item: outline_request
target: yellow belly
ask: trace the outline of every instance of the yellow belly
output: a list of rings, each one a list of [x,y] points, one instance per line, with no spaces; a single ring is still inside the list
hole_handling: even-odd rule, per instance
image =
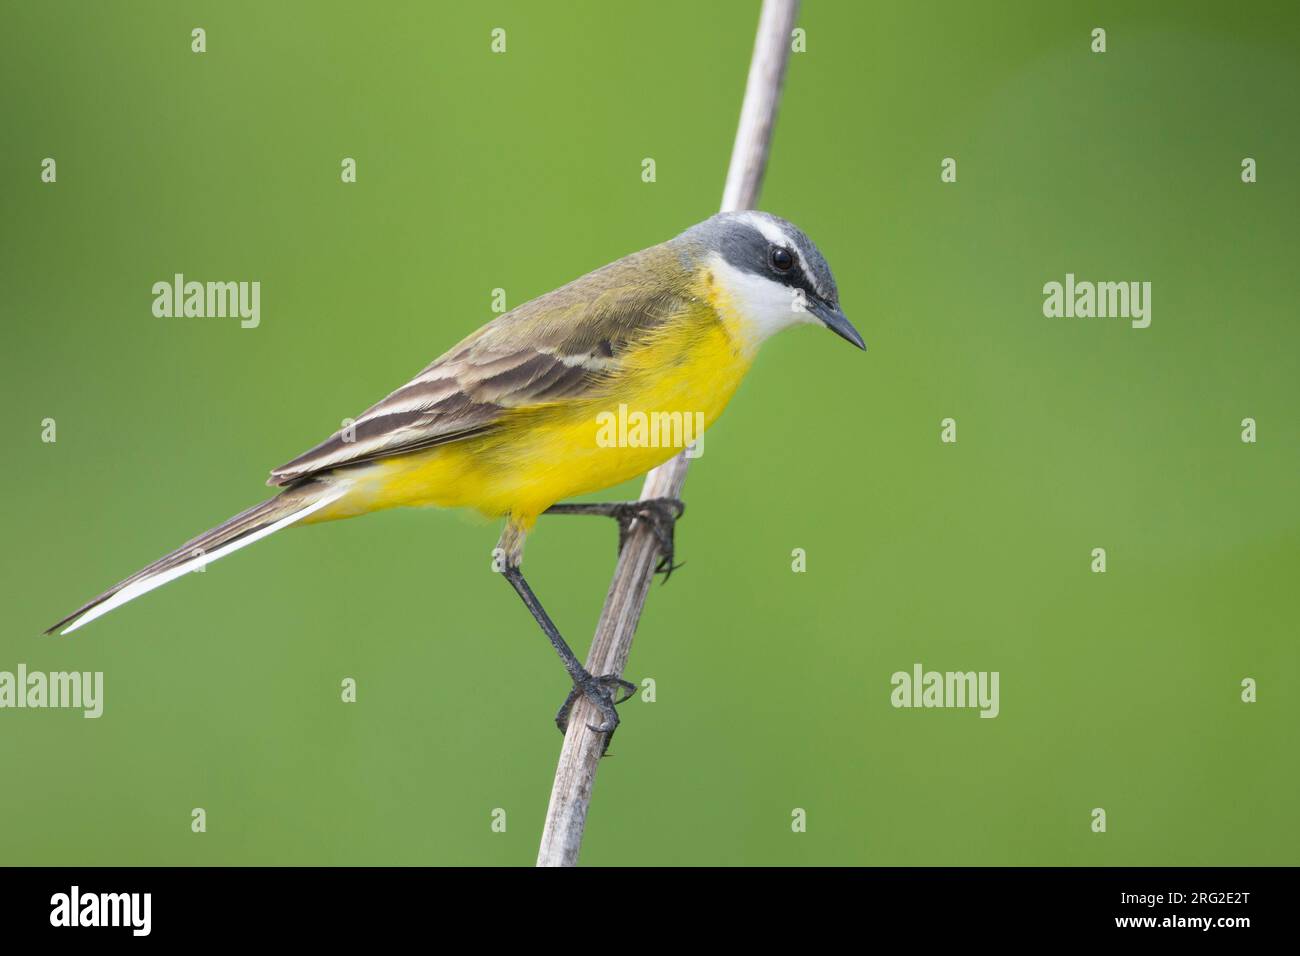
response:
[[[558,501],[603,489],[644,473],[674,456],[701,428],[710,426],[723,411],[751,364],[752,356],[716,317],[714,309],[701,306],[698,315],[685,316],[656,341],[625,357],[621,373],[594,394],[576,400],[512,410],[491,433],[443,445],[425,452],[383,460],[356,474],[357,484],[346,497],[310,519],[329,520],[400,505],[427,505],[471,508],[490,516],[510,514],[525,530],[542,511]]]

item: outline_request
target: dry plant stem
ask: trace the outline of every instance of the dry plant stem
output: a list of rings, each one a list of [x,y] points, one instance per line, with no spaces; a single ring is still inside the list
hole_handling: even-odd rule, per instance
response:
[[[722,212],[753,207],[761,187],[798,7],[798,0],[764,0],[735,143],[723,195]],[[571,715],[557,767],[537,860],[537,866],[574,866],[578,859],[596,773],[606,742],[606,735],[592,731],[588,724],[600,725],[600,717],[590,701],[580,696]],[[636,522],[631,529],[619,558],[586,664],[588,673],[622,675],[658,560],[658,541],[645,522]],[[640,498],[680,498],[689,461],[683,453],[648,473]]]

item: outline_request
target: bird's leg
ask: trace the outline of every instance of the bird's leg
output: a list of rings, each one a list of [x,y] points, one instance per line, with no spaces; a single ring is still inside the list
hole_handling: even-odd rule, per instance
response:
[[[682,565],[673,563],[675,522],[684,514],[685,504],[678,498],[655,498],[626,502],[561,504],[554,505],[547,509],[543,514],[563,514],[596,515],[614,518],[618,522],[620,531],[618,547],[620,554],[633,524],[639,520],[647,521],[659,545],[661,558],[656,567],[656,573],[663,573],[665,583],[672,572]]]
[[[616,674],[592,675],[585,669],[564,640],[533,592],[517,566],[507,565],[503,572],[552,644],[573,681],[573,687],[556,716],[556,723],[561,732],[566,732],[570,712],[579,695],[584,695],[595,705],[603,718],[600,726],[588,725],[594,732],[612,734],[620,722],[615,706],[624,702],[636,692],[636,685],[623,679]],[[614,700],[615,688],[622,690],[624,694],[620,699]]]
[[[580,694],[587,697],[600,713],[602,720],[600,726],[588,725],[593,732],[607,734],[604,747],[607,747],[619,722],[616,706],[628,700],[636,691],[636,685],[615,674],[593,675],[586,670],[563,638],[525,579],[519,567],[524,533],[511,522],[503,533],[500,545],[507,554],[503,573],[543,631],[559,656],[573,683],[573,687],[556,715],[556,724],[562,733],[566,732],[570,713]],[[623,690],[623,696],[615,699],[615,690]]]

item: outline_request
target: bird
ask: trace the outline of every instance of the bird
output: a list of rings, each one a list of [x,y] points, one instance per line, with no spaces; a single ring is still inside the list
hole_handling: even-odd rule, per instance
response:
[[[611,735],[619,720],[616,706],[630,697],[636,687],[614,674],[592,675],[578,660],[530,587],[521,570],[525,541],[541,514],[603,514],[619,521],[621,544],[632,524],[644,520],[656,536],[664,578],[673,572],[673,530],[685,507],[677,498],[623,502],[565,503],[645,473],[682,451],[671,442],[610,441],[600,421],[615,412],[691,416],[709,427],[727,406],[764,342],[776,332],[800,324],[819,324],[862,350],[867,345],[841,309],[835,277],[817,246],[793,223],[764,211],[718,213],[668,240],[623,257],[492,319],[323,442],[271,471],[268,483],[278,494],[199,535],[98,595],[45,631],[67,634],[131,600],[289,526],[316,524],[398,506],[463,507],[506,522],[498,544],[501,570],[561,658],[573,686],[555,718],[562,732],[579,695],[592,700],[601,722],[590,729]]]

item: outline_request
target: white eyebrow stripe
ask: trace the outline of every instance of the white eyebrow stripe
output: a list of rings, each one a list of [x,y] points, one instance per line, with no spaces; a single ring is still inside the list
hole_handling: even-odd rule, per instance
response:
[[[742,215],[743,220],[758,229],[768,241],[793,251],[798,258],[802,271],[820,295],[822,291],[817,284],[815,273],[810,269],[799,245],[781,228],[765,216],[752,212],[748,212]]]
[[[741,217],[744,221],[760,231],[769,241],[779,245],[788,246],[792,245],[790,237],[772,221],[765,217],[752,212],[746,212]]]

